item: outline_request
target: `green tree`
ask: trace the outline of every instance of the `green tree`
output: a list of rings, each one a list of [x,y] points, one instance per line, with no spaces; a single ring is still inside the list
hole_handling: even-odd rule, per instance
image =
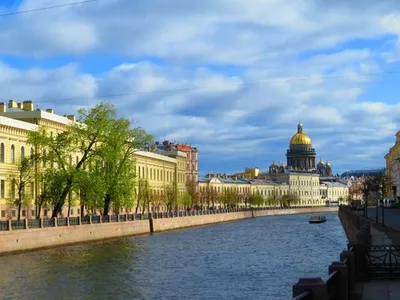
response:
[[[28,184],[31,184],[35,177],[35,174],[32,161],[33,163],[35,159],[34,155],[31,157],[24,157],[19,161],[17,165],[18,173],[17,177],[15,178],[15,182],[17,189],[18,194],[18,198],[16,202],[18,207],[18,220],[20,220],[21,212],[21,208],[23,204],[27,201],[25,190]]]
[[[177,186],[176,182],[173,182],[165,187],[165,198],[167,210],[169,212],[173,210],[176,210],[178,201],[178,195]]]
[[[227,189],[224,194],[222,194],[219,198],[219,202],[223,204],[225,206],[223,207],[231,208],[236,207],[239,201],[239,195],[236,189]]]
[[[137,183],[137,185],[135,189],[136,203],[135,213],[139,213],[138,212],[142,207],[142,213],[144,213],[145,209],[148,204],[148,202],[150,191],[150,186],[148,180],[144,178],[140,178]]]
[[[106,215],[112,202],[117,206],[124,205],[126,200],[133,204],[133,194],[135,173],[131,155],[133,151],[151,138],[140,128],[130,129],[130,122],[124,118],[117,119],[114,106],[107,103],[100,103],[93,108],[87,109],[79,109],[78,114],[78,122],[70,125],[67,130],[53,136],[42,126],[38,131],[29,133],[28,143],[40,149],[47,151],[46,156],[44,151],[41,152],[41,158],[45,163],[50,162],[57,165],[57,169],[53,168],[45,169],[44,172],[57,172],[57,179],[64,180],[61,184],[62,189],[53,204],[54,208],[52,217],[56,217],[61,211],[67,196],[77,186],[77,182],[83,178],[82,171],[86,171],[85,164],[89,163],[98,164],[96,179],[105,186],[101,189],[105,193],[102,198],[104,211]],[[83,194],[88,195],[91,187],[84,186]],[[75,163],[72,162],[71,154],[77,154]],[[86,181],[91,182],[87,177]]]
[[[264,198],[258,193],[254,193],[249,196],[249,202],[250,206],[262,206],[264,203]]]
[[[192,207],[193,203],[192,197],[190,193],[186,191],[185,191],[179,196],[178,203],[182,205],[187,209]]]
[[[193,181],[190,181],[186,183],[186,191],[190,194],[192,203],[191,201],[190,207],[192,208],[196,205],[198,204],[199,200],[199,194],[197,188],[197,183]]]

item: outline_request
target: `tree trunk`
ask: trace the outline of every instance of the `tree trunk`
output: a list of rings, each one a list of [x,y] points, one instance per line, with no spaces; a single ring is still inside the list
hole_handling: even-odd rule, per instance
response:
[[[18,205],[18,222],[20,219],[21,213],[21,209],[22,205],[21,200]]]
[[[81,218],[85,218],[84,217],[85,206],[83,202],[80,206],[81,213],[80,211]]]
[[[140,206],[140,199],[138,199],[137,202],[135,210],[135,214],[137,214]]]
[[[111,202],[111,196],[108,192],[105,196],[104,200],[103,215],[106,216],[109,214],[109,210]]]
[[[69,179],[59,198],[57,202],[54,206],[54,209],[52,214],[52,218],[54,218],[58,216],[60,214],[66,198],[68,194],[71,189],[72,185],[72,181],[73,180]]]

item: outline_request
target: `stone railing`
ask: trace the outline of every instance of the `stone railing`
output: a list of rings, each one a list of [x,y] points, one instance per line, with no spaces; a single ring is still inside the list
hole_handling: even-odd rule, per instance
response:
[[[51,218],[29,219],[0,221],[0,231],[20,230],[24,229],[53,227],[81,225],[105,223],[130,221],[167,218],[185,217],[229,213],[244,212],[248,212],[262,210],[278,210],[317,207],[315,206],[294,206],[292,207],[259,207],[237,208],[218,209],[210,210],[173,211],[168,212],[137,214],[125,214],[101,216],[97,215],[89,215],[83,218],[79,217]]]
[[[293,286],[293,299],[299,300],[303,299],[316,300],[340,300],[357,299],[356,286],[356,282],[364,281],[366,278],[366,268],[365,257],[370,245],[370,231],[369,222],[364,218],[348,208],[343,206],[339,208],[339,216],[342,222],[350,228],[351,232],[348,236],[354,237],[354,239],[349,239],[348,249],[341,252],[339,261],[333,262],[329,267],[329,277],[325,280],[319,277],[311,278],[300,278],[297,283]]]

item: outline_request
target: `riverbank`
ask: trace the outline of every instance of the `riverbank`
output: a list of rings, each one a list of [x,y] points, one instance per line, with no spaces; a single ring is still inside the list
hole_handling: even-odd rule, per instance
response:
[[[115,218],[109,217],[98,218],[98,223],[93,223],[92,217],[87,225],[82,223],[79,217],[78,225],[69,225],[73,223],[68,219],[64,222],[58,222],[61,220],[54,220],[52,227],[34,228],[27,226],[24,229],[0,231],[0,255],[73,244],[130,236],[190,227],[212,224],[224,222],[257,217],[316,213],[337,212],[338,207],[308,207],[306,208],[276,209],[245,209],[212,211],[182,212],[173,215],[159,214],[155,214],[149,219],[143,220],[139,220],[132,215],[122,215]],[[25,220],[25,224],[29,224],[28,220]],[[39,224],[44,224],[42,219]],[[65,225],[60,226],[61,223]]]

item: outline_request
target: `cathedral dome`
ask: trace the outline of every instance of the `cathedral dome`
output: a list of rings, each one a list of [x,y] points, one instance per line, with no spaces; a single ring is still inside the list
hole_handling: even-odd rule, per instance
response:
[[[319,169],[321,169],[325,168],[326,165],[324,161],[321,159],[317,165],[318,170]]]
[[[331,165],[327,160],[326,165],[326,167],[331,169]]]
[[[292,137],[290,141],[290,145],[312,145],[312,141],[310,137],[307,134],[303,133],[303,126],[301,122],[299,122],[298,126],[298,130],[296,134],[292,136]]]

